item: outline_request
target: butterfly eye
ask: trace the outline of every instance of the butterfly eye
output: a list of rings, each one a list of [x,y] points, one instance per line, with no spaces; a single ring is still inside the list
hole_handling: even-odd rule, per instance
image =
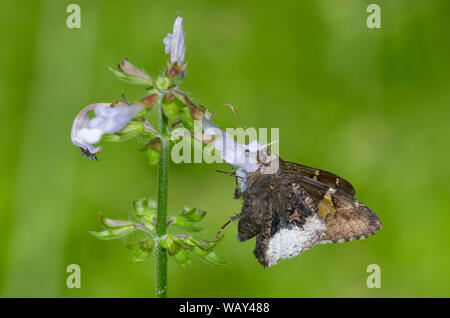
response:
[[[267,156],[267,154],[268,150],[266,149],[264,150],[262,150],[257,153],[257,162],[263,165],[264,166],[269,166],[270,164],[270,159],[269,161],[270,156]]]

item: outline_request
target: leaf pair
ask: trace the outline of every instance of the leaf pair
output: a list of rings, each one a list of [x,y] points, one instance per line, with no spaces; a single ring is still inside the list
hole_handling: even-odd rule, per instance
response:
[[[184,208],[184,210],[179,214],[170,218],[168,222],[169,225],[173,225],[191,232],[197,232],[202,229],[198,227],[197,228],[196,223],[202,220],[206,214],[206,212],[202,210],[195,208]]]
[[[117,239],[132,233],[137,230],[136,229],[135,223],[131,221],[119,220],[115,220],[107,218],[100,214],[101,222],[105,229],[102,231],[97,232],[95,231],[89,231],[89,233],[100,239],[106,240]]]
[[[140,242],[128,245],[127,247],[133,251],[132,260],[135,263],[142,263],[148,260],[151,255],[151,253],[155,244],[154,240],[148,240]]]
[[[215,242],[210,242],[199,239],[192,236],[182,236],[172,235],[168,234],[160,243],[162,247],[168,251],[168,254],[174,257],[175,261],[182,265],[186,265],[191,264],[189,252],[191,252],[195,254],[208,263],[212,265],[225,265],[226,263],[218,258],[213,249],[216,245]]]
[[[101,221],[104,228],[104,231],[90,231],[91,234],[100,239],[107,240],[122,238],[136,231],[140,231],[144,236],[141,240],[127,245],[127,247],[133,251],[132,261],[136,263],[141,263],[148,260],[154,247],[158,245],[161,248],[167,250],[168,254],[173,257],[176,262],[183,265],[191,264],[190,257],[190,253],[195,254],[208,263],[214,265],[224,265],[225,263],[219,259],[213,250],[218,242],[205,241],[189,234],[187,235],[166,234],[157,239],[156,229],[158,210],[157,201],[147,198],[132,202],[134,220],[117,220],[104,217],[100,214]],[[196,224],[204,219],[206,212],[196,208],[189,208],[185,207],[180,213],[170,218],[167,223],[167,227],[173,226],[191,232],[197,232],[201,230]]]
[[[149,199],[145,198],[132,202],[134,212],[134,216],[138,222],[145,226],[148,230],[153,232],[156,230],[157,216],[157,204],[156,200]]]

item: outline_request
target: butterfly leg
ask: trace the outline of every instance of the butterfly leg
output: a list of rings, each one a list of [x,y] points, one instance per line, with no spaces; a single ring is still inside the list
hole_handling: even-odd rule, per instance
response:
[[[228,220],[219,230],[216,236],[215,243],[216,245],[219,239],[219,237],[221,233],[227,225],[228,225],[232,222],[238,219],[238,217],[239,219],[241,215],[240,213],[236,215],[235,215]]]
[[[239,199],[242,195],[240,188],[240,185],[238,179],[245,179],[242,177],[237,175],[235,171],[233,170],[232,172],[220,170],[216,170],[216,171],[224,174],[229,176],[233,176],[235,179],[236,184],[235,185],[235,192],[234,197],[235,199]]]

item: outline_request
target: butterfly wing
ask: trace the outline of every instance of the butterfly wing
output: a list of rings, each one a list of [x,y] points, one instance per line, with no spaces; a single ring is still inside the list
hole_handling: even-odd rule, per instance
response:
[[[294,257],[320,243],[348,241],[354,239],[363,239],[373,234],[381,228],[381,223],[375,213],[348,193],[328,186],[328,185],[314,180],[302,175],[284,171],[277,179],[271,193],[270,202],[265,203],[270,213],[266,213],[261,224],[261,230],[257,236],[254,254],[263,266],[268,267],[276,264],[282,259]]]
[[[362,239],[374,234],[383,226],[378,217],[372,210],[349,194],[345,192],[301,175],[293,176],[288,173],[284,179],[284,182],[297,182],[309,195],[317,207],[319,213],[326,226],[326,235],[322,241],[325,242],[338,242],[349,241],[355,239]]]
[[[265,267],[269,267],[278,263],[281,259],[290,258],[300,254],[304,251],[311,248],[322,240],[326,234],[326,229],[325,224],[321,218],[317,206],[307,192],[296,182],[286,183],[282,181],[277,183],[272,189],[270,201],[266,203],[269,213],[265,213],[261,228],[256,238],[256,244],[254,253],[259,262]]]
[[[353,187],[349,182],[342,178],[332,173],[322,170],[310,167],[287,161],[283,161],[284,166],[286,171],[290,171],[292,173],[300,174],[311,179],[318,181],[327,185],[330,187],[335,188],[349,194],[349,195],[353,196],[355,195],[355,191]]]

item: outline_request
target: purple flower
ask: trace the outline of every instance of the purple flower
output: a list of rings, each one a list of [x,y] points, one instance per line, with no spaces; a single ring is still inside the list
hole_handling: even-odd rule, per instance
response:
[[[110,103],[98,103],[96,104],[92,104],[84,108],[76,117],[72,126],[71,135],[72,143],[82,149],[83,157],[87,156],[91,159],[97,159],[96,154],[102,150],[102,147],[95,147],[94,144],[98,143],[104,134],[113,134],[123,129],[134,116],[144,108],[140,104],[124,106],[112,107]],[[89,113],[93,109],[95,116],[91,120],[89,117]]]
[[[182,21],[182,17],[177,17],[174,24],[173,30],[173,34],[167,34],[163,41],[165,45],[165,53],[171,56],[170,62],[172,63],[176,62],[180,65],[184,64],[185,54],[185,48],[184,39],[185,33],[183,30]]]

